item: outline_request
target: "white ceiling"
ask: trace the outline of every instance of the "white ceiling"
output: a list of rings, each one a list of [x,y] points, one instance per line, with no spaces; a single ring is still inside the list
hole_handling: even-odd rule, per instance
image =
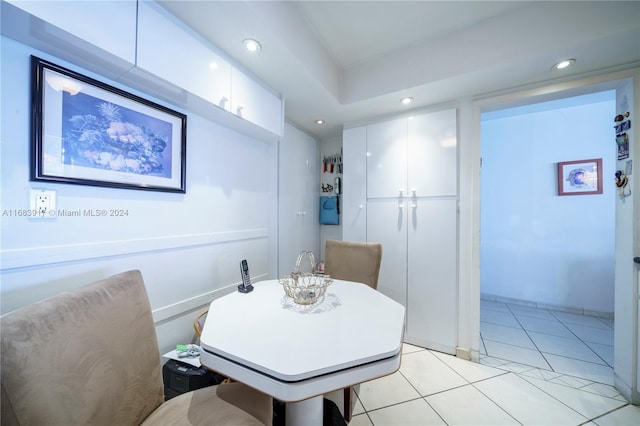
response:
[[[209,1],[169,0],[159,2],[168,10],[274,89],[284,95],[286,120],[322,139],[340,135],[343,124],[533,84],[611,70],[628,68],[640,65],[640,1],[299,1]],[[248,37],[259,39],[263,49],[258,54],[248,54],[241,42]],[[576,58],[576,64],[566,71],[551,70],[554,63],[564,58]],[[405,96],[414,96],[415,102],[407,107],[398,101]],[[313,123],[318,117],[327,121],[322,127]]]

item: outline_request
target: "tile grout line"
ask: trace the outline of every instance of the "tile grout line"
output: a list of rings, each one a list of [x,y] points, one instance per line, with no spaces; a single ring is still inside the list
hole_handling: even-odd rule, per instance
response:
[[[575,333],[559,318],[552,312],[546,309],[540,308],[532,308],[535,309],[544,311],[553,317],[554,320],[549,320],[535,316],[530,316],[525,313],[521,313],[520,316],[548,321],[553,321],[559,323],[581,343],[597,356],[604,364],[597,363],[559,354],[548,353],[548,354],[568,359],[607,367],[613,368],[582,339]],[[557,372],[550,363],[545,355],[546,352],[541,351],[540,349],[518,318],[509,305],[505,304],[506,307],[524,332],[531,341],[537,350],[549,366],[551,371],[572,377],[584,379],[583,377]],[[530,331],[555,337],[567,338],[546,332],[534,331]],[[601,383],[606,385],[606,383],[599,382],[595,382],[592,380],[586,379],[594,383]],[[511,344],[507,343],[496,341],[500,343],[509,345]],[[515,345],[510,345],[515,347],[521,347],[516,345]],[[573,324],[577,326],[582,324]]]
[[[445,393],[452,390],[464,388],[466,386],[471,386],[485,397],[521,426],[523,424],[505,409],[476,386],[476,384],[488,381],[511,373],[533,387],[549,397],[553,400],[568,408],[586,420],[578,424],[585,425],[596,419],[603,417],[628,405],[625,401],[621,401],[616,398],[596,392],[592,392],[580,389],[595,384],[600,384],[604,386],[610,386],[584,378],[578,378],[582,381],[587,383],[579,387],[552,382],[550,382],[558,386],[564,386],[571,389],[624,403],[623,405],[604,413],[590,419],[585,415],[573,408],[538,386],[533,379],[538,379],[549,383],[551,379],[546,379],[543,374],[542,378],[533,376],[528,378],[527,374],[504,370],[499,367],[488,365],[485,366],[494,368],[503,371],[499,374],[474,381],[469,380],[437,355],[439,352],[423,348],[408,353],[428,352],[457,375],[461,377],[467,384],[456,386],[426,395],[422,394],[405,374],[398,370],[401,375],[417,393],[419,397],[409,399],[370,410],[366,410],[359,396],[357,397],[360,401],[364,411],[358,415],[365,414],[371,424],[376,426],[370,414],[376,411],[403,404],[409,402],[421,399],[425,402],[444,424],[449,425],[442,416],[429,402],[427,398],[431,396]],[[560,378],[565,376],[574,377],[563,373],[552,372],[559,375],[552,379]],[[545,369],[532,367],[527,373],[535,370],[542,371],[549,371]],[[508,363],[519,364],[516,362],[507,360]]]
[[[525,377],[521,377],[522,380],[524,380],[528,383],[547,395],[578,414],[586,419],[585,422],[581,423],[582,424],[587,423],[593,420],[587,417],[586,416],[567,404],[557,398],[536,385],[536,384],[532,382]],[[576,390],[580,391],[581,390],[573,388]]]
[[[446,392],[457,389],[467,386],[471,386],[482,394],[494,404],[503,411],[511,418],[515,420],[518,424],[522,425],[522,423],[517,420],[502,407],[494,401],[484,394],[476,387],[473,385],[476,383],[495,378],[511,373],[502,369],[503,373],[499,374],[472,382],[463,376],[451,366],[438,357],[437,355],[433,354],[439,361],[454,372],[464,380],[467,384],[434,393],[423,397],[427,403],[442,420],[447,424],[440,414],[429,403],[426,399],[429,396],[440,394]]]
[[[621,406],[611,410],[607,412],[593,418],[585,422],[578,426],[584,425],[590,422],[594,422],[596,425],[595,420],[599,419],[612,413],[630,405],[632,405],[631,404],[627,402],[627,403]]]
[[[508,303],[503,304],[512,315],[548,365],[552,368],[550,371],[569,377],[585,380],[591,383],[575,388],[578,389],[595,384],[601,384],[606,386],[610,386],[609,384],[575,375],[559,372],[555,370],[544,354],[547,354],[563,358],[568,360],[588,363],[597,366],[612,368],[612,366],[590,346],[574,332],[570,328],[567,324],[569,324],[601,330],[612,331],[610,326],[596,317],[600,324],[606,327],[602,329],[585,324],[580,324],[566,323],[561,317],[550,310],[542,308],[532,308],[536,311],[543,311],[550,315],[552,319],[548,319],[533,315],[527,315],[526,311],[516,314]],[[590,352],[594,353],[603,364],[598,363],[560,354],[554,354],[550,352],[543,352],[538,346],[529,333],[529,330],[525,329],[518,317],[518,315],[525,317],[548,321],[552,321],[558,323],[572,335],[576,338],[577,342],[587,347]],[[546,332],[534,331],[537,333],[560,338],[570,338]],[[509,345],[509,343],[495,341],[499,343]],[[583,318],[592,316],[582,314]],[[609,346],[600,343],[594,342],[594,343]],[[522,347],[515,345],[510,345],[516,347]],[[487,350],[487,357],[489,355]]]
[[[496,377],[500,377],[504,375],[511,374],[517,374],[513,372],[505,372],[504,374],[500,374],[500,375],[485,379],[477,381],[478,382],[471,383],[471,386],[484,396],[501,410],[520,425],[523,425],[523,423],[519,421],[515,416],[510,413],[503,407],[495,401],[489,396],[487,395],[480,389],[475,386],[475,383],[479,383]]]
[[[573,334],[575,335],[578,340],[579,340],[592,352],[601,360],[605,363],[605,365],[611,368],[613,368],[613,366],[611,365],[605,360],[592,348],[581,338],[570,329],[561,319],[557,317],[551,312],[549,313],[560,322],[566,328]],[[586,325],[576,324],[572,324],[575,325],[590,327]],[[607,324],[607,330],[608,332],[610,329]],[[599,344],[601,343],[594,342],[590,342],[595,344]],[[596,328],[597,330],[596,326],[591,328]],[[602,345],[605,346],[610,346],[608,345]],[[596,316],[595,318],[599,320]]]
[[[445,425],[449,426],[449,425],[439,412],[427,401],[426,396],[422,396],[422,398],[425,402],[433,411],[443,422]]]
[[[508,304],[506,304],[507,308],[516,321],[520,326],[523,331],[527,336],[530,340],[536,349],[540,354],[551,370],[555,372],[555,371],[551,365],[538,346],[529,334],[520,321],[513,312],[511,308]],[[549,311],[543,310],[547,312]]]

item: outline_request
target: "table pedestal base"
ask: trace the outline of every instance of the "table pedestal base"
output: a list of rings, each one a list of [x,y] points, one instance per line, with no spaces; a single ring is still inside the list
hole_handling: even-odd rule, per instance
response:
[[[286,404],[286,419],[285,424],[288,426],[322,426],[323,422],[323,395],[296,402],[291,402]]]

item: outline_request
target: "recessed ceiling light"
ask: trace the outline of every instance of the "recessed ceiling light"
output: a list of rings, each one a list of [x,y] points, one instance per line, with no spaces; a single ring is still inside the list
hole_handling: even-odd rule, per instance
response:
[[[577,60],[573,59],[568,59],[561,61],[556,64],[552,67],[552,69],[559,70],[564,69],[572,65]]]
[[[401,103],[405,105],[407,105],[413,102],[414,98],[412,97],[405,97],[401,99]]]
[[[219,67],[217,63],[212,61],[212,62],[209,63],[209,68],[214,71],[218,69]]]
[[[243,44],[247,50],[251,52],[255,52],[261,50],[261,45],[257,40],[248,38],[243,41]]]
[[[321,119],[318,119],[314,121],[314,123],[319,125],[324,124],[325,121]]]

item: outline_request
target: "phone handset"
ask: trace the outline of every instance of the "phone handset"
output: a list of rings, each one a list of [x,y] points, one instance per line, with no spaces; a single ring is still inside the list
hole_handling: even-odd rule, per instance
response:
[[[247,260],[243,260],[240,262],[240,266],[242,282],[238,287],[238,291],[245,293],[250,293],[253,289],[251,282]]]

